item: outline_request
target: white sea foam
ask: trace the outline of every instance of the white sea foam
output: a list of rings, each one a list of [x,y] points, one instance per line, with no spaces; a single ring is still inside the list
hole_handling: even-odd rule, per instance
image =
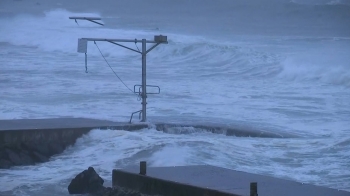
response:
[[[186,165],[209,164],[237,170],[246,171],[296,180],[301,182],[325,185],[330,184],[335,188],[349,187],[347,183],[339,185],[335,184],[343,181],[349,173],[346,169],[348,165],[346,159],[342,159],[343,156],[349,157],[348,148],[343,151],[332,151],[334,142],[339,138],[297,139],[245,138],[239,138],[204,132],[200,132],[189,134],[172,134],[160,132],[153,129],[145,129],[135,132],[109,130],[94,130],[77,141],[75,145],[69,148],[62,154],[51,158],[50,162],[39,164],[34,166],[18,167],[8,170],[0,170],[2,176],[0,183],[6,187],[5,191],[20,187],[17,191],[21,191],[25,193],[36,193],[56,184],[67,186],[69,180],[82,170],[92,165],[105,180],[110,181],[112,169],[137,164],[143,160],[147,161],[149,166],[163,166]],[[61,189],[60,193],[65,194],[65,190]],[[315,167],[315,165],[322,165],[322,167]],[[335,157],[339,161],[334,161]]]
[[[338,85],[348,87],[350,87],[350,72],[348,68],[350,65],[350,61],[349,56],[344,53],[348,53],[347,49],[343,50],[334,50],[334,48],[318,48],[316,49],[312,49],[303,54],[293,55],[289,56],[283,63],[283,71],[278,75],[282,78],[307,82],[311,82],[326,83],[333,85]]]
[[[0,171],[0,184],[19,194],[37,194],[39,189],[59,195],[66,194],[66,187],[73,176],[89,166],[95,166],[100,174],[108,181],[112,169],[146,160],[153,166],[206,164],[270,175],[337,188],[349,190],[348,172],[349,107],[349,40],[345,38],[324,37],[316,38],[308,36],[291,37],[269,36],[234,36],[222,29],[223,37],[217,37],[209,30],[207,36],[161,30],[144,30],[152,27],[135,22],[142,30],[127,28],[127,23],[139,18],[128,19],[132,15],[122,16],[116,15],[108,16],[105,27],[78,20],[79,26],[67,18],[74,15],[105,16],[101,14],[86,12],[77,13],[61,9],[44,12],[43,16],[23,14],[7,18],[0,18],[0,80],[0,119],[27,118],[42,118],[67,116],[128,121],[131,113],[140,109],[140,101],[119,82],[106,64],[93,43],[89,41],[88,54],[88,75],[84,71],[84,55],[76,53],[77,39],[82,37],[139,38],[152,39],[154,34],[168,34],[169,44],[159,46],[147,55],[148,84],[161,85],[161,94],[148,96],[148,121],[173,121],[179,123],[186,121],[207,122],[233,126],[250,126],[257,130],[264,130],[302,135],[302,139],[269,139],[237,138],[196,131],[189,128],[176,132],[163,133],[147,129],[132,133],[123,131],[95,130],[78,140],[75,145],[46,163]],[[118,74],[129,87],[140,83],[140,69],[141,59],[138,54],[107,43],[97,43],[103,53]],[[115,28],[107,27],[112,17],[127,21]],[[194,26],[190,22],[173,25],[181,30],[182,25]],[[207,28],[198,26],[204,32]],[[137,49],[133,42],[130,46]]]

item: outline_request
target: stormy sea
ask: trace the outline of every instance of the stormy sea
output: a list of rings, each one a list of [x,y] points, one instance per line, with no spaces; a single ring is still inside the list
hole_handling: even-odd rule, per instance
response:
[[[147,122],[190,123],[205,125],[211,124],[272,132],[283,136],[279,138],[258,138],[229,136],[189,126],[171,128],[160,131],[150,128],[133,132],[110,130],[93,130],[79,139],[61,154],[51,157],[49,162],[28,166],[18,166],[7,169],[0,169],[0,195],[60,196],[68,194],[67,187],[70,181],[78,173],[92,165],[110,186],[112,169],[121,168],[144,161],[150,166],[211,165],[343,190],[350,191],[350,0],[139,0],[107,0],[103,1],[83,0],[0,0],[0,119],[27,119],[69,117],[79,117],[128,122],[132,113],[141,109],[139,97],[128,89],[141,83],[141,55],[107,42],[89,42],[87,52],[87,74],[85,68],[85,55],[77,52],[78,38],[145,39],[152,40],[155,35],[166,35],[169,44],[161,44],[147,54],[147,84],[160,86],[161,93],[147,95]],[[71,16],[100,17],[103,26],[83,20],[69,20]],[[136,50],[141,49],[141,43],[125,43]],[[109,65],[113,68],[118,77],[114,74]],[[136,116],[132,122],[139,121]]]

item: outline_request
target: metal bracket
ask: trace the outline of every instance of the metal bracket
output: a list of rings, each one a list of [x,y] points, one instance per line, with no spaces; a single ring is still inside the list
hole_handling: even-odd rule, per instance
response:
[[[134,93],[136,93],[140,95],[142,95],[142,85],[134,85]],[[160,94],[160,87],[155,85],[146,85],[146,87],[153,87],[158,89],[158,92],[152,93],[147,93],[146,91],[146,95],[149,94]],[[140,111],[133,112],[131,115],[129,123],[131,123],[132,119],[134,114],[139,113],[139,118],[140,120],[141,116],[143,110],[138,110]],[[136,91],[136,90],[138,86],[138,91]]]
[[[142,85],[134,85],[134,93],[136,93],[141,94],[142,90],[140,89],[142,89]],[[145,94],[160,94],[160,87],[155,85],[146,85],[146,87],[151,87],[158,88],[158,92],[152,93],[145,92],[147,93]],[[136,87],[140,87],[138,89],[138,92],[136,91]]]
[[[141,116],[142,110],[138,110],[140,111],[133,112],[131,115],[129,123],[131,124],[132,119],[134,114],[139,113],[139,119],[141,119]]]
[[[77,20],[85,20],[95,23],[99,25],[103,26],[105,25],[99,22],[94,21],[97,20],[101,20],[101,18],[99,17],[69,17],[69,19],[74,19],[77,24]]]

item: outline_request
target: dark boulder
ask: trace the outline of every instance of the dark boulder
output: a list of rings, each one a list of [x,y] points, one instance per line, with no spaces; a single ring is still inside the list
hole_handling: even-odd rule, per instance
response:
[[[70,194],[85,194],[87,193],[92,194],[96,194],[102,192],[106,189],[103,185],[104,181],[96,172],[93,167],[90,167],[86,170],[85,170],[77,175],[71,182],[68,187],[68,190]]]
[[[68,190],[70,194],[87,194],[90,196],[148,196],[148,195],[140,193],[139,191],[132,190],[125,188],[116,186],[112,188],[113,187],[104,187],[103,185],[104,181],[95,171],[93,167],[89,167],[88,170],[85,170],[77,175],[71,182],[68,187]],[[161,195],[156,195],[159,196]]]

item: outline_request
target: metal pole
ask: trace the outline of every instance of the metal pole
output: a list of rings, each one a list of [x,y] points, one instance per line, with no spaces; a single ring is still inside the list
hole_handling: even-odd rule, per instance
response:
[[[85,53],[86,60],[85,58],[86,71],[87,73],[87,58],[86,54],[87,50],[87,42],[90,41],[103,41],[108,42],[141,54],[142,56],[142,84],[141,86],[142,90],[141,94],[142,102],[141,101],[142,106],[142,110],[138,111],[142,117],[141,122],[146,122],[147,119],[146,114],[147,97],[146,86],[146,57],[147,53],[154,49],[156,47],[160,44],[168,44],[167,37],[168,36],[164,36],[160,35],[158,36],[154,36],[154,40],[148,40],[144,39],[140,40],[134,39],[135,40],[129,39],[117,39],[95,38],[84,38],[78,39],[78,52],[83,53]],[[123,45],[116,42],[132,42],[136,44],[137,43],[141,42],[142,44],[142,51],[136,50]],[[69,18],[74,19],[97,20],[98,20],[98,18],[86,17],[71,17]],[[147,43],[154,43],[154,45],[149,48],[147,51],[146,46]],[[131,121],[133,116],[134,112],[131,116],[130,123]],[[154,94],[159,94],[160,90],[158,93],[151,93]],[[155,86],[153,87],[158,87],[159,90],[159,86]],[[139,86],[140,85],[135,85],[135,86]],[[134,91],[135,91],[135,87],[134,87]],[[95,21],[90,21],[93,22]]]
[[[146,165],[146,161],[141,161],[140,164],[140,173],[138,174],[145,175],[146,175],[146,168],[147,170]]]
[[[146,120],[146,103],[147,105],[146,98],[147,98],[146,91],[146,53],[146,39],[142,39],[142,118],[141,122],[145,122]]]

